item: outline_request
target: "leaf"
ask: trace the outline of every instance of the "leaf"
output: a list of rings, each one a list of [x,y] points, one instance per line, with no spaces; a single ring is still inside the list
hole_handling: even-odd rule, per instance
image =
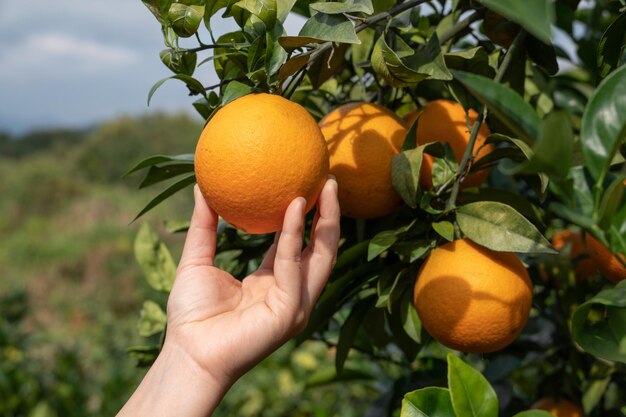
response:
[[[615,287],[602,291],[576,309],[572,315],[571,326],[573,338],[585,351],[599,358],[606,360],[626,363],[626,281],[620,281]],[[594,316],[595,311],[595,320],[591,320]]]
[[[201,22],[203,21],[205,11],[205,7],[201,5],[188,5],[176,2],[171,4],[168,13],[168,19],[174,32],[179,36],[184,37],[189,37],[194,35],[197,31]]]
[[[236,6],[248,11],[259,18],[265,25],[268,31],[269,30],[273,29],[277,21],[277,0],[242,0],[236,3]]]
[[[404,395],[400,413],[400,417],[456,417],[450,398],[450,394],[449,389],[437,387],[427,387],[410,392]]]
[[[525,47],[530,59],[545,70],[547,74],[554,75],[558,72],[559,68],[555,49],[553,45],[545,43],[533,36],[528,36],[525,41]]]
[[[174,156],[162,155],[157,155],[151,156],[141,161],[136,164],[128,171],[122,176],[125,177],[139,170],[155,165],[162,163],[169,162],[174,162],[181,161],[188,162],[193,164],[194,158],[194,154],[183,154]]]
[[[140,313],[139,326],[139,334],[143,337],[149,337],[165,330],[166,320],[166,314],[157,303],[151,300],[145,300]]]
[[[287,59],[288,55],[284,48],[282,48],[278,41],[279,37],[284,34],[284,29],[279,20],[275,25],[273,31],[266,31],[265,70],[269,78],[277,74]]]
[[[413,300],[413,295],[412,291],[405,291],[405,293],[400,304],[403,327],[407,335],[417,343],[421,343],[421,321],[417,313]]]
[[[349,315],[341,328],[337,345],[335,364],[337,374],[340,375],[354,341],[368,310],[373,306],[373,301],[374,297],[369,297],[358,302],[353,306]]]
[[[276,1],[277,5],[277,19],[282,23],[284,23],[291,10],[296,2],[296,0],[278,0]]]
[[[496,251],[501,251],[525,253],[543,253],[558,254],[536,227],[514,209],[506,204],[490,201],[470,203],[457,208],[457,222],[461,230],[468,238],[481,245]]]
[[[139,212],[133,220],[133,222],[159,204],[177,192],[190,185],[194,184],[196,180],[194,175],[190,175],[177,182],[169,186],[169,187],[154,198]]]
[[[390,248],[397,240],[397,236],[395,230],[388,230],[379,233],[371,239],[369,243],[368,250],[367,260],[370,261]]]
[[[165,49],[159,53],[161,60],[169,69],[175,73],[178,73],[190,76],[194,73],[196,67],[197,57],[197,52],[181,51],[175,51],[172,49]]]
[[[443,221],[441,222],[436,222],[431,224],[432,228],[441,236],[445,239],[449,241],[454,240],[454,227],[452,223],[448,221]]]
[[[239,98],[252,92],[253,88],[250,86],[242,83],[238,81],[230,81],[226,86],[222,98],[221,105],[223,106]]]
[[[287,52],[291,52],[296,49],[303,47],[307,45],[314,44],[323,43],[324,41],[316,38],[301,36],[281,36],[277,39],[280,44]]]
[[[156,91],[162,84],[171,79],[177,79],[182,81],[185,83],[192,93],[197,94],[205,95],[205,91],[204,87],[201,82],[194,78],[190,76],[183,74],[176,74],[176,75],[162,79],[156,82],[152,87],[149,92],[147,100],[147,105],[149,106],[152,97]]]
[[[545,173],[563,178],[567,175],[572,164],[572,157],[574,150],[574,135],[569,116],[567,112],[563,111],[556,111],[551,113],[542,121],[538,139],[533,146],[533,152],[530,157],[528,162],[521,165],[514,171],[520,173]]]
[[[447,354],[448,368],[448,382],[451,400],[455,413],[456,417],[498,417],[498,399],[493,389],[487,380],[481,374],[452,353]]]
[[[460,70],[482,75],[491,78],[495,75],[495,69],[489,64],[489,56],[485,49],[479,46],[471,49],[446,53],[444,56],[446,66],[450,69]]]
[[[521,2],[518,0],[477,0],[490,9],[518,24],[542,41],[547,44],[551,44],[551,24],[554,23],[554,9],[551,1],[547,0],[528,0]]]
[[[142,0],[143,4],[148,8],[162,25],[165,25],[167,22],[167,13],[173,0]]]
[[[604,229],[608,229],[611,223],[619,209],[624,207],[624,196],[626,176],[623,175],[616,177],[604,193],[600,204],[598,216],[599,219],[598,224]]]
[[[374,379],[372,375],[359,368],[352,368],[346,365],[342,370],[341,374],[337,374],[336,368],[330,366],[315,370],[306,381],[306,387],[315,387],[343,381],[366,380]]]
[[[295,74],[307,65],[309,61],[310,55],[308,54],[302,54],[291,58],[287,61],[280,67],[279,74],[279,84],[281,85],[290,77]]]
[[[345,52],[347,48],[347,44],[341,44],[337,46],[334,46],[323,54],[321,57],[311,62],[308,71],[308,75],[312,85],[315,89],[319,88],[322,84],[333,76],[339,71],[340,71],[345,61]]]
[[[626,139],[626,118],[622,116],[626,113],[626,66],[622,66],[602,81],[594,93],[586,107],[583,115],[581,127],[581,142],[583,153],[587,168],[595,180],[603,179],[608,171],[612,159]]]
[[[166,292],[170,292],[175,276],[176,270],[176,266],[169,251],[165,245],[151,229],[147,222],[141,226],[134,243],[134,250],[136,259],[147,281],[151,287],[157,290]]]
[[[520,412],[514,415],[514,417],[554,417],[552,416],[554,415],[549,412],[542,410],[528,410]]]
[[[501,121],[519,137],[526,138],[528,142],[532,143],[538,137],[540,120],[535,110],[519,95],[509,88],[496,82],[493,80],[482,76],[466,72],[453,70],[452,72],[456,79],[465,85],[470,91],[474,95],[486,104],[490,111],[498,117]]]
[[[357,13],[372,14],[374,10],[371,0],[343,0],[345,1],[331,2],[320,2],[312,3],[308,6],[313,10],[328,14]]]
[[[598,77],[598,81],[606,77],[616,68],[620,65],[620,61],[626,46],[626,10],[616,18],[608,27],[602,36],[598,45],[597,63]]]
[[[185,173],[194,172],[194,167],[193,163],[186,163],[184,164],[171,164],[163,166],[156,166],[154,165],[149,168],[148,172],[139,186],[140,189],[147,187]]]
[[[443,156],[443,145],[439,142],[433,142],[416,148],[403,151],[393,156],[392,161],[392,185],[408,206],[412,208],[416,208],[418,203],[419,185],[419,180],[424,151],[433,152],[439,156]],[[407,136],[406,145],[409,140],[415,143],[415,134],[411,136]]]
[[[353,24],[348,18],[342,15],[317,13],[306,21],[299,33],[299,37],[313,38],[314,40],[328,41],[339,43],[344,43],[359,44],[360,41],[357,35]]]

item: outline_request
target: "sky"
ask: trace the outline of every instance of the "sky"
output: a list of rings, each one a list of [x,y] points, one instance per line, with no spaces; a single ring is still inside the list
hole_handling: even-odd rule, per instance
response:
[[[160,62],[159,53],[164,47],[159,24],[140,0],[0,0],[0,130],[17,134],[32,130],[53,127],[86,127],[117,116],[143,114],[160,110],[193,112],[191,104],[194,98],[188,96],[186,87],[178,80],[168,81],[157,91],[148,108],[147,95],[154,82],[173,74]],[[194,76],[207,85],[218,82],[210,64],[202,65]],[[219,34],[235,29],[234,23],[219,19],[213,31]],[[289,34],[297,33],[300,22],[292,18],[286,26]]]

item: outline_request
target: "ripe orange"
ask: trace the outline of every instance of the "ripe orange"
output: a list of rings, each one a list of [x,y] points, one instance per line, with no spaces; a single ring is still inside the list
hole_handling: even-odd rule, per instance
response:
[[[602,275],[614,283],[618,283],[626,278],[626,268],[610,250],[603,244],[591,235],[587,233],[586,237],[587,245],[591,257],[595,262]],[[619,254],[620,258],[626,260],[625,254]]]
[[[433,250],[419,271],[414,290],[414,301],[419,316],[425,329],[437,340],[445,346],[465,352],[480,353],[491,352],[502,349],[518,337],[529,317],[532,299],[532,284],[525,268],[515,254],[506,252],[496,252],[481,246],[467,239],[461,239],[443,245]]]
[[[325,116],[319,124],[327,142],[330,160],[330,173],[336,177],[339,187],[338,196],[342,212],[345,216],[360,218],[372,218],[389,214],[401,204],[401,199],[393,187],[391,177],[391,165],[393,156],[398,153],[406,136],[406,128],[401,120],[392,112],[378,105],[370,103],[351,103],[339,107]]]
[[[267,94],[249,94],[230,102],[217,112],[204,128],[196,148],[195,159],[195,171],[197,183],[208,204],[225,220],[236,227],[249,233],[267,233],[281,230],[285,210],[294,198],[301,196],[307,200],[307,211],[313,207],[328,175],[328,156],[325,141],[315,120],[303,107],[280,96]]]
[[[562,398],[557,399],[550,397],[546,397],[541,399],[532,405],[530,409],[535,409],[544,410],[556,417],[583,417],[583,412],[580,406],[566,399]]]
[[[453,149],[457,162],[461,161],[470,137],[470,130],[468,129],[466,113],[464,109],[459,103],[447,100],[436,100],[429,103],[421,109],[421,115],[418,123],[416,135],[417,144],[422,145],[436,141],[449,143]],[[432,173],[434,158],[424,153],[420,182],[421,187],[428,189],[433,187],[432,178]],[[488,174],[488,169],[483,169],[465,178],[461,187],[478,186],[484,182]],[[491,133],[488,127],[483,123],[480,127],[474,148],[474,152],[485,143],[486,139]],[[494,147],[490,144],[482,148],[478,153],[476,159],[477,160],[489,153]],[[470,109],[468,113],[470,126],[477,120],[477,113]],[[414,121],[417,114],[410,119],[408,120]]]
[[[558,251],[569,249],[569,259],[576,259],[577,263],[575,267],[575,275],[578,280],[583,280],[595,275],[598,269],[596,263],[588,254],[587,246],[583,240],[581,233],[575,232],[568,230],[559,230],[552,235],[551,242],[555,249],[560,250]]]

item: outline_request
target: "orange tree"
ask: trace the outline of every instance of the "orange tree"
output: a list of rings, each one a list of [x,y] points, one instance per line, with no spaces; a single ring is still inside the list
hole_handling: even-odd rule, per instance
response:
[[[154,84],[148,100],[165,80],[180,80],[195,98],[191,105],[207,120],[240,97],[255,93],[277,94],[301,105],[318,121],[327,141],[331,172],[338,178],[344,213],[337,264],[306,328],[295,341],[316,340],[325,343],[334,356],[335,371],[327,381],[371,377],[353,360],[368,361],[390,380],[372,405],[372,414],[411,416],[546,416],[540,405],[567,404],[568,415],[619,416],[626,415],[626,199],[623,194],[626,175],[626,73],[625,58],[626,14],[624,1],[530,0],[354,0],[307,2],[291,0],[142,0],[161,25],[165,48],[159,56],[174,75]],[[192,153],[185,155],[148,157],[129,170],[146,172],[141,188],[161,184],[163,188],[139,215],[195,182]],[[220,265],[236,276],[245,276],[270,246],[272,235],[248,235],[221,221],[219,228]],[[169,292],[175,269],[170,253],[146,224],[135,241],[137,257],[151,285],[160,292]],[[142,365],[151,364],[165,332],[163,305],[149,299],[143,306],[139,330],[155,344],[130,349]],[[287,34],[283,24],[291,13],[306,19],[298,34]],[[212,64],[220,82],[207,87],[194,77]],[[235,21],[238,30],[216,34],[212,25],[220,18]],[[174,224],[171,231],[185,230],[185,224]],[[576,241],[562,241],[565,235],[579,236]],[[575,273],[584,261],[586,274]],[[553,234],[560,244],[550,245]]]

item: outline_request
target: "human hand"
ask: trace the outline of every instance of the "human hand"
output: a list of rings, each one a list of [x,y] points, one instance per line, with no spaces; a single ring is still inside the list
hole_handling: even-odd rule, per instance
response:
[[[180,416],[209,416],[227,389],[245,372],[304,328],[335,262],[339,236],[339,211],[336,180],[329,179],[321,192],[308,246],[302,251],[306,200],[297,197],[289,206],[286,212],[282,229],[258,270],[241,281],[214,266],[216,248],[218,215],[207,205],[198,188],[194,188],[195,208],[167,308],[168,315],[167,334],[161,354],[138,389],[120,415],[129,409],[133,415],[144,415],[141,410],[169,415],[167,409]],[[158,397],[165,404],[160,406],[140,401],[151,395]],[[184,410],[174,404],[177,393],[185,398]]]

